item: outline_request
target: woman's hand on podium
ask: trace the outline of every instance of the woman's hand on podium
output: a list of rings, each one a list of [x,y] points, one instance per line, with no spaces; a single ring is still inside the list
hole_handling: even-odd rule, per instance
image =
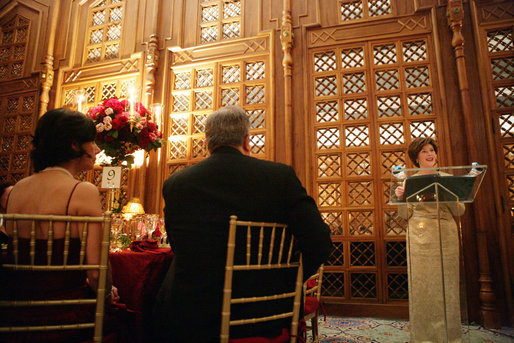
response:
[[[403,198],[405,189],[404,186],[398,186],[395,190],[395,194],[398,200],[402,200]]]

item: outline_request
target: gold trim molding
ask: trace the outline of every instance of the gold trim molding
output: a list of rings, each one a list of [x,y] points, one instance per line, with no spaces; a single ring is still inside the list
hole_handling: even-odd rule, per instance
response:
[[[138,73],[142,71],[142,60],[139,56],[138,58],[133,58],[114,61],[104,64],[95,65],[76,68],[64,71],[62,85],[64,85],[72,83],[96,80],[100,78],[105,78],[110,76],[117,78],[124,76],[128,74]]]
[[[352,25],[342,25],[335,27],[329,27],[310,30],[308,37],[308,47],[313,47],[330,45],[338,43],[345,40],[350,36],[352,40],[359,40],[369,38],[375,39],[382,36],[393,35],[406,31],[410,34],[425,34],[432,31],[432,25],[428,13],[425,15],[409,16],[365,23],[360,23]]]
[[[243,55],[247,56],[256,55],[265,52],[269,52],[270,42],[269,34],[266,34],[266,36],[249,39],[232,40],[228,42],[223,42],[210,45],[206,45],[185,49],[171,49],[172,54],[172,65],[174,66],[196,62],[217,59],[217,60],[226,58],[239,57]]]

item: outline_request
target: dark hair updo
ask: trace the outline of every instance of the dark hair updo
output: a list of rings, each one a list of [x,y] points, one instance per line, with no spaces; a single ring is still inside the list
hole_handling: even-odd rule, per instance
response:
[[[82,147],[83,143],[94,141],[96,136],[96,129],[93,121],[80,112],[75,111],[62,108],[58,108],[46,112],[39,120],[36,127],[32,142],[34,148],[31,153],[31,158],[33,162],[35,171],[38,172],[48,167],[55,166],[86,154]],[[72,143],[77,143],[79,147],[78,151],[72,148]]]

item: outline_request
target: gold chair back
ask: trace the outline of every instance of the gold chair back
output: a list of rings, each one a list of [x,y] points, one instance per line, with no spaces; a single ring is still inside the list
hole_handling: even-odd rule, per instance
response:
[[[317,272],[306,280],[303,285],[304,300],[310,297],[315,299],[318,305],[315,311],[308,313],[304,313],[304,319],[306,323],[306,329],[312,331],[313,339],[313,343],[318,343],[319,341],[318,320],[321,303],[321,294],[323,275],[324,266],[322,264]],[[310,324],[307,322],[310,321]]]
[[[221,333],[221,343],[229,343],[229,331],[231,326],[257,323],[291,317],[290,338],[290,343],[295,343],[298,330],[302,285],[303,270],[300,256],[295,258],[293,249],[294,237],[289,240],[285,239],[287,226],[283,224],[246,221],[239,221],[236,216],[231,216],[229,230],[223,299]],[[256,270],[274,270],[293,269],[296,273],[296,281],[291,289],[286,292],[261,296],[238,298],[232,298],[232,281],[234,277],[234,272]],[[258,302],[270,301],[289,298],[293,300],[291,309],[286,312],[279,311],[271,315],[254,318],[231,320],[231,305]],[[234,264],[234,255],[237,248],[236,244],[245,245],[241,247],[246,253],[245,263]],[[244,243],[236,239],[236,231],[242,231],[246,238]],[[258,239],[251,233],[257,231]]]
[[[96,305],[94,321],[84,323],[47,325],[3,326],[0,322],[0,332],[24,332],[94,328],[93,342],[101,342],[103,325],[107,279],[110,228],[111,222],[111,212],[107,212],[102,216],[97,217],[52,215],[26,214],[2,214],[3,221],[6,226],[12,227],[12,256],[8,256],[8,261],[1,266],[5,270],[17,271],[60,272],[97,270],[99,274],[97,294],[95,299],[75,299],[55,300],[51,299],[37,300],[0,300],[0,312],[2,308],[57,306],[66,305]],[[89,227],[95,223],[101,224],[102,234],[100,264],[86,264],[85,258],[86,252],[86,243]],[[80,238],[80,245],[79,262],[75,264],[68,264],[68,258],[72,226],[79,228]],[[64,225],[65,229],[64,238],[64,250],[62,258],[62,264],[57,265],[53,262],[55,257],[54,246],[55,225]],[[19,226],[26,227],[30,224],[30,248],[28,262],[21,258],[23,252],[19,250],[20,234]],[[43,265],[35,261],[36,251],[36,235],[45,232],[47,264]],[[43,225],[46,230],[40,230]]]

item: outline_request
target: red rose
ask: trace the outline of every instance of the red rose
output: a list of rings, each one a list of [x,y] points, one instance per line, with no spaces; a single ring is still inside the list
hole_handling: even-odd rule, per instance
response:
[[[148,130],[151,132],[156,131],[157,128],[155,123],[151,122],[148,122],[147,125]]]
[[[146,116],[150,114],[149,110],[141,103],[138,103],[137,107],[136,107],[141,116]]]
[[[120,102],[117,98],[113,98],[105,101],[104,100],[103,106],[112,108],[115,113],[120,113],[124,111],[125,109],[125,105],[124,107],[122,102]]]
[[[103,142],[104,140],[104,134],[102,133],[97,133],[96,140],[98,142]]]
[[[144,149],[147,147],[150,142],[150,140],[148,128],[144,127],[146,128],[143,128],[137,138],[139,145]]]
[[[116,116],[116,119],[112,120],[112,128],[115,130],[119,130],[125,126],[127,125],[128,119],[126,116],[120,115],[121,116]]]
[[[111,136],[107,135],[106,137],[105,135],[105,140],[106,142],[110,142],[114,141],[115,138]]]

